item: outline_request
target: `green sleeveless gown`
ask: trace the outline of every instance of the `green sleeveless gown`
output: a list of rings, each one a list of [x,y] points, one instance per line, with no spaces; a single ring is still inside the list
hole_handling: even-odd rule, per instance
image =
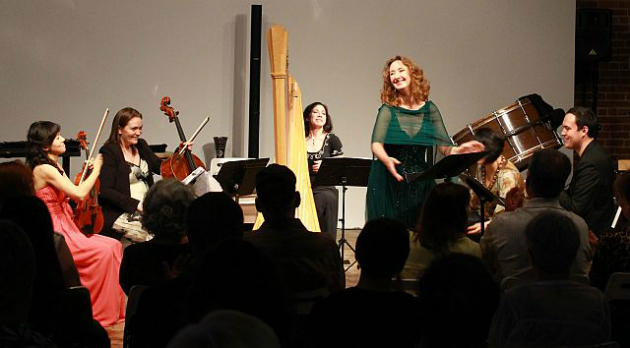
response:
[[[432,101],[428,101],[418,110],[410,110],[385,104],[380,107],[372,136],[372,142],[383,143],[388,155],[399,160],[401,164],[396,167],[399,174],[419,172],[426,171],[429,167],[425,160],[425,156],[427,149],[437,146],[453,146],[445,127],[439,110]],[[417,180],[411,183],[399,182],[391,175],[381,161],[374,157],[371,168],[368,184],[366,203],[367,220],[383,217],[387,217],[402,221],[409,229],[415,229],[422,204],[435,184],[435,180]]]

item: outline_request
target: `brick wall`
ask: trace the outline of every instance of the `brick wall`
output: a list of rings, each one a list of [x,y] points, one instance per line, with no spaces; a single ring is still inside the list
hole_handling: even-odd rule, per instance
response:
[[[599,86],[597,106],[596,112],[599,118],[599,122],[602,127],[599,136],[599,141],[607,149],[614,159],[630,159],[630,71],[629,67],[630,51],[630,0],[576,0],[577,9],[590,8],[611,9],[613,13],[612,44],[612,55],[610,61],[599,63]],[[593,72],[589,66],[576,64],[575,105],[592,107],[592,80]]]

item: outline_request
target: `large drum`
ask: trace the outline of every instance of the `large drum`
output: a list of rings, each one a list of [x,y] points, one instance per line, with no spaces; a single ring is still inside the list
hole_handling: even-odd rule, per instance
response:
[[[552,127],[550,121],[541,119],[539,112],[528,98],[521,98],[514,103],[504,108],[495,111],[491,114],[469,125],[464,129],[454,135],[452,140],[459,145],[475,139],[474,135],[477,130],[484,127],[492,129],[495,133],[504,135],[506,140],[504,149],[502,154],[516,165],[521,171],[526,168],[533,153],[538,150],[548,148],[559,148],[562,144],[560,138]]]

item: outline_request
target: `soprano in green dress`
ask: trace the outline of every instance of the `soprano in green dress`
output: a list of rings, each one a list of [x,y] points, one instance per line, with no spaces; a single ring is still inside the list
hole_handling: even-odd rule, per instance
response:
[[[435,146],[453,146],[445,127],[440,113],[436,105],[432,101],[427,101],[419,110],[410,110],[385,104],[380,107],[372,136],[372,143],[377,142],[383,144],[388,155],[399,160],[401,164],[396,167],[399,174],[426,171],[429,167],[425,160],[426,150]],[[383,217],[387,217],[402,221],[409,229],[415,229],[421,206],[435,184],[434,180],[417,180],[411,183],[397,181],[378,158],[373,157],[367,192],[367,220]]]

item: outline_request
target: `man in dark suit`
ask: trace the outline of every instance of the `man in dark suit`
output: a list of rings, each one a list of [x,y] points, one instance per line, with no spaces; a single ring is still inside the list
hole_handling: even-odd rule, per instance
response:
[[[256,175],[256,189],[257,193],[256,206],[266,220],[258,230],[244,235],[244,239],[250,242],[270,256],[274,262],[289,291],[294,294],[326,287],[330,293],[345,289],[345,277],[342,264],[337,247],[334,241],[317,233],[309,232],[300,221],[295,218],[295,211],[300,203],[300,196],[296,189],[296,177],[290,169],[284,166],[276,164],[271,164]]]
[[[615,214],[615,206],[613,198],[614,168],[609,155],[598,143],[595,139],[597,130],[597,120],[595,114],[590,109],[582,107],[574,107],[569,110],[565,116],[562,126],[562,134],[566,148],[574,150],[575,154],[579,157],[579,161],[575,167],[573,175],[568,191],[563,192],[560,197],[560,204],[566,209],[572,211],[582,217],[587,222],[589,229],[598,235],[610,226]]]

